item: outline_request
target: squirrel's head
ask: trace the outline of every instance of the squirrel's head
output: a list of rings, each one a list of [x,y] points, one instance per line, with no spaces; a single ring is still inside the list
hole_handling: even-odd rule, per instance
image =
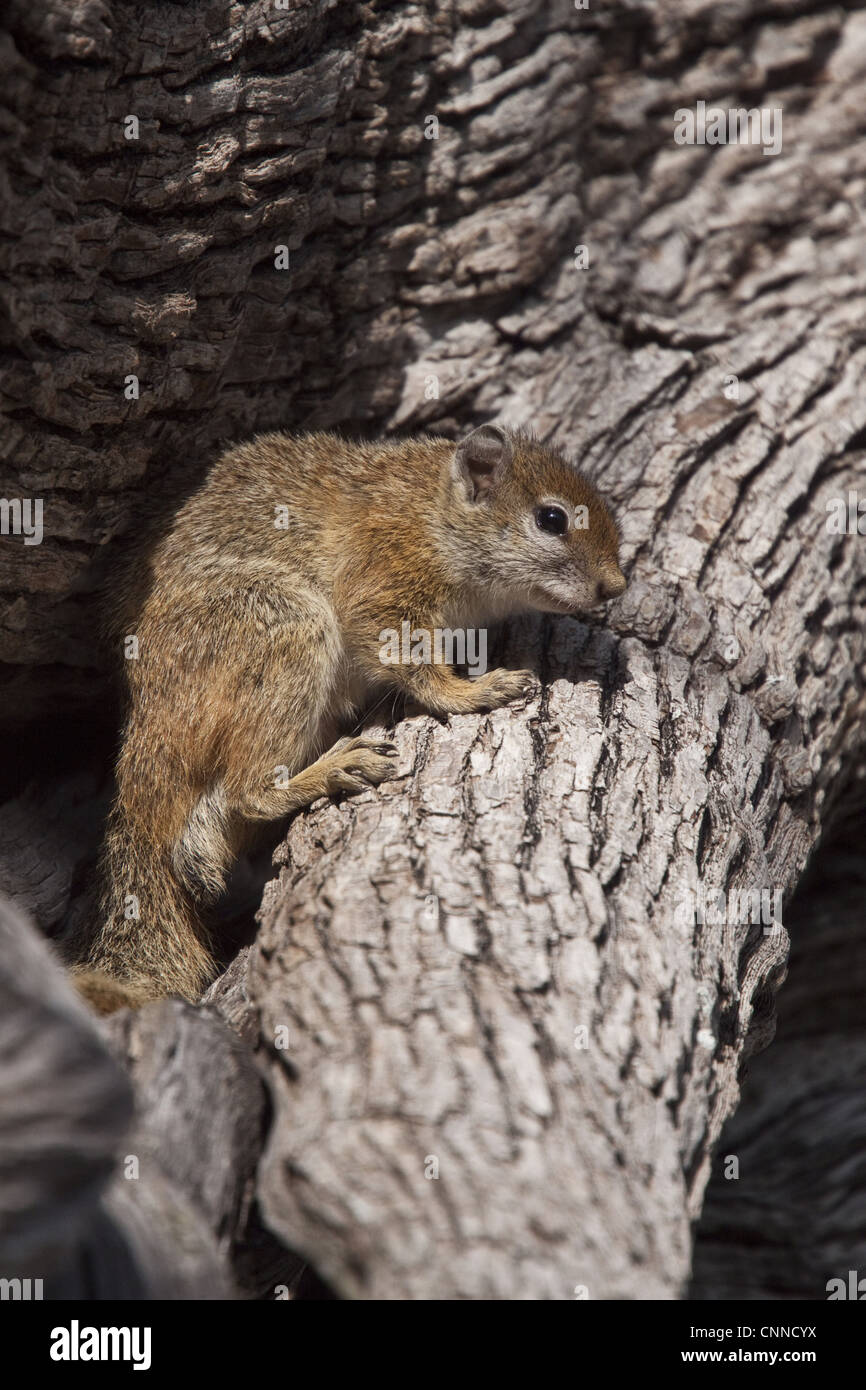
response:
[[[491,424],[475,429],[457,446],[450,461],[447,481],[452,552],[461,549],[461,568],[468,584],[482,571],[486,587],[498,592],[506,606],[556,613],[577,613],[623,593],[627,582],[618,565],[619,532],[609,508],[594,486],[555,450],[521,434],[514,434]]]

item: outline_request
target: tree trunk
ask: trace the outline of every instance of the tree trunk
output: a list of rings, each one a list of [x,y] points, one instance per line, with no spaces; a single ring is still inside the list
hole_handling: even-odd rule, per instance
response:
[[[560,619],[516,622],[500,639],[506,664],[535,666],[544,681],[540,699],[487,716],[398,722],[403,778],[356,799],[318,807],[292,823],[262,907],[258,941],[213,998],[255,1047],[274,1113],[255,1188],[265,1223],[343,1296],[380,1298],[641,1298],[681,1296],[689,1274],[691,1232],[745,1058],[769,1041],[788,937],[766,909],[789,899],[840,795],[862,789],[866,548],[856,529],[857,488],[866,497],[866,384],[863,139],[866,14],[803,4],[612,4],[582,12],[563,0],[468,0],[440,3],[249,5],[219,11],[99,0],[13,4],[8,23],[3,227],[9,280],[3,323],[4,495],[45,500],[43,543],[3,540],[0,585],[10,600],[0,629],[5,721],[91,707],[106,691],[94,621],[96,584],[144,501],[174,497],[199,480],[221,442],[270,427],[451,433],[493,417],[562,443],[608,495],[621,520],[629,588],[603,626]],[[674,142],[675,112],[701,102],[784,111],[782,150]],[[831,529],[830,507],[854,493],[854,534]]]
[[[744,1087],[742,1103],[725,1127],[697,1232],[689,1297],[704,1299],[826,1299],[833,1291],[831,1280],[842,1280],[847,1292],[851,1269],[859,1282],[866,1267],[866,1111],[862,1102],[866,1080],[866,1025],[862,1014],[866,978],[866,865],[862,856],[862,812],[838,828],[834,843],[822,849],[797,896],[791,916],[792,949],[789,975],[779,1000],[779,1029],[772,1048],[755,1063]]]

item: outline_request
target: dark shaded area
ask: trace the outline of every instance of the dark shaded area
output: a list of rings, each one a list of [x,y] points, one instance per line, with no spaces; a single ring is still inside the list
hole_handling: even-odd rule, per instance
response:
[[[827,1299],[828,1281],[866,1275],[866,1014],[866,857],[863,853],[864,811],[854,808],[821,846],[785,921],[792,941],[788,978],[777,996],[778,1030],[773,1045],[747,1065],[741,1104],[722,1133],[695,1238],[693,1276],[687,1297],[696,1300]],[[739,1177],[725,1177],[736,1169],[731,1158],[738,1160]]]

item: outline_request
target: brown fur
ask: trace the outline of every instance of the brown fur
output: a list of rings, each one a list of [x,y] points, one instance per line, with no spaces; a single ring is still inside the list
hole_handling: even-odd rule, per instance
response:
[[[102,854],[100,919],[94,931],[72,944],[78,986],[99,1012],[172,993],[194,1000],[215,974],[201,909],[216,898],[248,824],[279,819],[325,795],[358,791],[393,774],[393,746],[336,736],[373,694],[396,688],[437,714],[491,710],[528,691],[531,673],[495,669],[470,682],[446,665],[382,665],[380,632],[408,620],[414,628],[474,627],[521,610],[577,611],[622,591],[617,529],[599,493],[560,454],[532,439],[486,426],[458,446],[440,437],[357,445],[330,434],[261,436],[227,453],[113,591],[114,634],[119,646],[129,633],[138,637],[139,658],[126,660],[128,711],[117,769],[117,790]],[[586,507],[590,525],[561,537],[542,534],[533,519],[537,504],[558,500],[567,508]],[[276,508],[288,508],[288,530],[275,527]],[[276,768],[288,768],[288,786],[276,785]]]

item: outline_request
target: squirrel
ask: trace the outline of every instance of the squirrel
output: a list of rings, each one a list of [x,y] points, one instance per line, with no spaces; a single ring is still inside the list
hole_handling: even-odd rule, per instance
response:
[[[470,681],[442,662],[382,664],[382,630],[467,628],[528,611],[573,615],[624,592],[617,524],[597,489],[559,451],[523,433],[483,424],[458,443],[436,436],[354,444],[333,433],[263,434],[226,452],[112,591],[110,628],[126,649],[127,711],[116,768],[116,791],[100,856],[100,909],[66,948],[74,984],[96,1012],[106,1013],[168,995],[196,1000],[218,972],[204,910],[220,895],[228,869],[254,824],[279,820],[323,797],[362,791],[396,773],[394,744],[338,735],[377,693],[399,691],[435,715],[490,711],[533,691],[533,673],[495,668]]]

